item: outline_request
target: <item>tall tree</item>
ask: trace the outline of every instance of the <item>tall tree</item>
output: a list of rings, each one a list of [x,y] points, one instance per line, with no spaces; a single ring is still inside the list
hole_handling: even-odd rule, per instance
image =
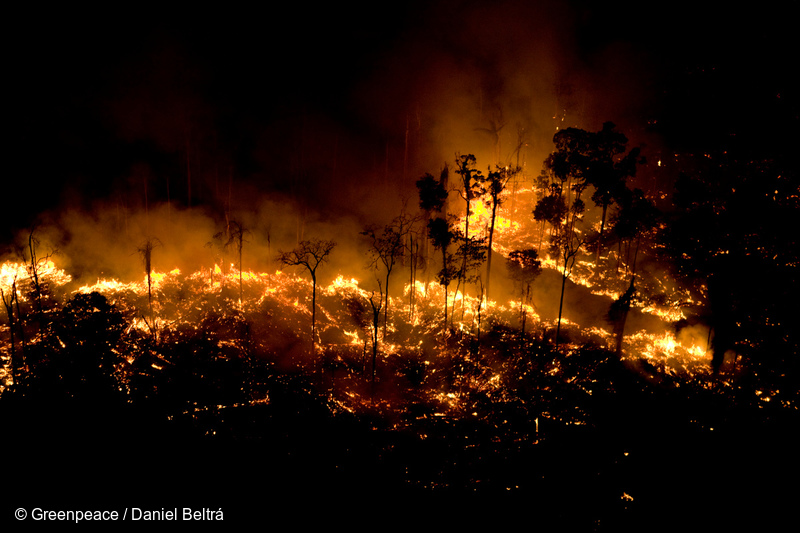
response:
[[[370,245],[369,251],[370,257],[369,265],[374,268],[382,266],[385,271],[385,289],[382,293],[384,298],[384,312],[383,335],[385,340],[388,318],[389,296],[389,283],[391,274],[397,262],[403,255],[406,248],[406,238],[412,227],[413,220],[403,213],[382,228],[376,225],[369,225],[360,233],[368,238]]]
[[[491,214],[488,241],[487,274],[485,286],[485,296],[488,301],[490,297],[491,267],[492,263],[492,249],[496,218],[498,210],[503,201],[501,196],[509,180],[513,178],[520,170],[520,166],[513,169],[507,167],[497,167],[495,171],[489,172],[486,179],[485,188],[487,194],[484,201],[491,210]]]
[[[619,211],[612,219],[612,233],[622,242],[627,242],[627,249],[625,265],[626,274],[629,270],[633,276],[636,272],[636,263],[642,238],[656,227],[660,214],[653,203],[645,195],[641,189],[627,190],[618,201],[620,205]],[[632,260],[628,261],[635,240],[635,247]]]
[[[638,147],[625,154],[628,140],[626,136],[617,130],[613,122],[605,122],[599,132],[588,132],[579,128],[567,128],[554,134],[555,151],[549,155],[544,164],[545,169],[562,182],[567,184],[567,192],[574,190],[576,194],[575,201],[579,200],[583,190],[590,185],[595,188],[591,198],[596,205],[602,208],[601,220],[595,262],[599,259],[608,207],[623,195],[627,178],[635,176],[637,165],[645,163]]]
[[[601,224],[595,258],[595,264],[599,259],[607,212],[609,205],[614,202],[618,202],[626,189],[625,184],[627,179],[636,175],[637,165],[645,163],[645,159],[640,156],[640,147],[632,148],[628,154],[624,154],[628,140],[626,136],[615,130],[615,124],[606,121],[601,131],[596,134],[595,143],[591,148],[589,162],[586,172],[586,181],[596,189],[591,198],[596,205],[602,207]]]
[[[277,261],[282,264],[288,266],[303,266],[309,273],[312,279],[312,317],[311,332],[312,350],[315,343],[316,337],[315,321],[316,309],[316,300],[317,270],[328,258],[333,249],[336,245],[335,241],[328,240],[313,239],[301,241],[296,248],[287,252],[279,251]]]
[[[428,173],[418,180],[416,184],[418,191],[420,208],[424,214],[424,226],[422,230],[423,237],[425,241],[423,255],[427,263],[429,255],[428,250],[429,243],[428,233],[428,225],[434,216],[446,219],[447,215],[448,193],[448,185],[449,169],[445,164],[438,180]]]
[[[541,254],[542,244],[546,224],[550,224],[551,230],[551,234],[554,234],[556,228],[560,225],[567,215],[568,210],[560,191],[560,187],[555,185],[548,187],[548,193],[538,200],[532,213],[535,220],[541,223],[538,249]]]
[[[474,199],[482,196],[485,192],[483,185],[485,179],[481,172],[475,168],[476,158],[473,154],[459,156],[456,162],[457,167],[455,172],[461,176],[461,187],[459,193],[465,202],[465,217],[464,234],[465,238],[469,237],[469,224],[471,212],[471,203]],[[462,269],[466,268],[466,263],[463,264]]]
[[[574,231],[563,232],[554,239],[553,245],[558,251],[560,257],[563,261],[561,276],[561,288],[558,319],[555,340],[555,346],[558,350],[559,342],[559,337],[562,319],[564,297],[566,282],[573,270],[579,252],[585,241],[578,238]]]

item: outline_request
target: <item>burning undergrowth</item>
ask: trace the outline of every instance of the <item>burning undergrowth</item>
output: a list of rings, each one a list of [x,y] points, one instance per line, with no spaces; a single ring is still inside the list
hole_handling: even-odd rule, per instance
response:
[[[215,223],[197,213],[156,206],[142,214],[101,215],[47,230],[68,247],[64,265],[59,267],[60,253],[38,258],[32,231],[20,262],[5,261],[0,274],[5,320],[0,327],[3,399],[36,398],[57,405],[87,406],[131,410],[210,446],[253,447],[248,456],[261,456],[260,446],[308,473],[305,463],[340,470],[339,477],[377,468],[395,489],[535,489],[565,468],[591,486],[590,469],[619,473],[609,457],[644,449],[655,439],[661,451],[676,433],[711,449],[706,433],[739,426],[742,420],[773,420],[797,415],[797,393],[788,376],[763,371],[742,355],[750,345],[743,340],[730,343],[722,365],[714,365],[707,286],[678,283],[659,256],[664,225],[652,224],[625,237],[617,219],[603,240],[598,213],[532,217],[550,188],[520,183],[491,199],[473,199],[467,212],[455,216],[440,190],[438,207],[420,202],[421,213],[411,216],[405,209],[388,224],[335,234],[342,246],[325,239],[301,239],[304,233],[334,236],[313,221],[280,210],[281,229],[262,223],[266,215],[254,215],[243,224],[228,217]],[[158,240],[146,231],[161,224],[175,229]],[[296,249],[274,254],[278,234]],[[600,451],[588,453],[581,443],[589,436]],[[591,466],[572,459],[586,453],[593,457]],[[429,176],[417,183],[429,187],[442,186]],[[92,243],[112,241],[107,254]],[[632,492],[614,485],[617,499]],[[359,267],[366,262],[374,280]],[[341,228],[358,227],[351,218]]]
[[[38,290],[32,285],[29,265],[6,262],[0,282],[7,305],[12,292],[18,298],[1,329],[5,400],[11,387],[66,410],[39,420],[49,432],[25,430],[16,440],[35,450],[57,426],[66,436],[81,428],[102,441],[110,430],[121,436],[101,455],[113,461],[119,453],[173,471],[203,487],[211,478],[221,486],[235,486],[236,472],[256,472],[289,492],[331,498],[324,487],[339,487],[342,496],[374,489],[385,493],[474,491],[535,493],[551,519],[580,528],[601,517],[613,524],[633,504],[654,507],[637,472],[653,469],[651,461],[683,467],[717,449],[713,435],[740,431],[741,420],[777,420],[796,412],[797,398],[789,391],[739,368],[713,373],[706,352],[708,330],[685,321],[681,312],[651,313],[639,302],[618,355],[611,326],[584,326],[565,317],[560,325],[540,302],[492,301],[444,288],[436,282],[417,281],[390,297],[385,330],[379,292],[341,275],[315,286],[302,271],[240,272],[235,265],[215,265],[192,272],[179,269],[151,272],[137,280],[102,279],[82,284],[49,260],[40,264]],[[76,411],[96,422],[91,431],[74,423]],[[195,463],[218,465],[196,479]],[[174,442],[183,460],[154,442]],[[590,286],[574,283],[572,292],[605,286],[597,281]],[[254,497],[249,489],[236,493],[242,502]],[[316,323],[312,340],[312,300],[316,300]],[[446,300],[449,319],[445,324],[442,306]],[[575,515],[572,501],[586,506]],[[662,302],[659,309],[677,309]]]
[[[253,375],[303,374],[332,411],[379,417],[393,428],[413,428],[423,419],[449,419],[492,420],[494,410],[522,409],[537,429],[548,420],[574,424],[593,424],[592,396],[599,393],[613,394],[614,384],[607,373],[621,373],[657,386],[733,390],[738,387],[735,376],[713,376],[706,353],[707,329],[677,325],[655,334],[644,329],[626,335],[621,359],[612,352],[613,337],[608,327],[582,327],[564,318],[561,325],[561,350],[552,349],[555,321],[541,318],[531,308],[526,332],[519,330],[520,302],[483,302],[473,296],[451,293],[448,303],[455,318],[445,328],[442,323],[443,288],[436,283],[418,284],[412,306],[407,295],[390,298],[390,312],[385,334],[369,303],[376,293],[361,288],[357,280],[340,277],[317,289],[317,331],[312,344],[310,324],[312,284],[309,280],[288,272],[260,273],[215,267],[190,273],[180,271],[156,272],[139,282],[105,280],[80,287],[50,261],[40,271],[41,294],[24,290],[26,266],[6,262],[3,267],[4,296],[15,280],[20,299],[30,307],[26,325],[11,324],[18,335],[12,340],[8,321],[3,327],[4,387],[12,385],[12,352],[17,363],[17,381],[35,380],[32,360],[52,358],[86,342],[58,326],[75,318],[76,308],[89,320],[112,317],[122,325],[116,333],[105,333],[99,348],[113,360],[115,387],[129,402],[168,395],[156,383],[170,383],[174,372],[188,372],[204,389],[225,389],[235,405],[269,402],[269,390]],[[759,387],[750,391],[755,406],[774,400],[793,407],[795,399],[775,397],[778,392]],[[217,404],[200,394],[180,399],[183,413]],[[41,312],[36,310],[35,300],[45,298]],[[212,365],[203,371],[194,367],[204,364]],[[214,369],[226,369],[220,377]]]

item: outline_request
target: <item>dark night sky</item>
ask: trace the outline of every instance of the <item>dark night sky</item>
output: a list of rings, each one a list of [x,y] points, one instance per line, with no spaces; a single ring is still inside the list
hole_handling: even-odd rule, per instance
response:
[[[226,7],[208,11],[145,9],[140,5],[102,10],[22,11],[9,15],[6,72],[11,143],[4,190],[3,227],[28,226],[45,209],[131,192],[141,172],[171,181],[171,200],[185,202],[183,154],[188,130],[196,153],[194,202],[213,201],[212,181],[231,172],[237,181],[251,183],[260,194],[295,191],[285,177],[302,174],[311,206],[327,209],[326,201],[341,194],[354,198],[383,171],[389,145],[392,175],[398,177],[406,122],[419,125],[406,179],[437,168],[456,151],[482,153],[477,128],[485,127],[494,110],[502,109],[508,136],[518,122],[531,134],[531,163],[547,151],[561,109],[567,124],[597,130],[605,120],[615,121],[632,140],[671,150],[714,150],[731,142],[752,151],[780,157],[791,146],[798,116],[789,10],[763,3],[738,10],[695,2],[641,5],[631,2],[506,2],[444,1],[399,3],[393,7],[316,7],[305,4],[254,10]],[[151,195],[165,197],[164,186],[154,186]],[[332,174],[348,183],[324,184]]]

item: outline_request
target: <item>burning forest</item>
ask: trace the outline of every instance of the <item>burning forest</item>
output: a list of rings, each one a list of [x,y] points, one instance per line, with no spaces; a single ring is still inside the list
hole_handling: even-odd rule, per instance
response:
[[[246,31],[220,30],[228,40],[213,47],[190,26],[153,25],[150,37],[98,51],[79,39],[69,50],[92,53],[74,71],[89,80],[51,105],[74,123],[57,122],[54,137],[24,127],[22,159],[37,153],[30,144],[51,143],[55,155],[38,172],[65,172],[38,195],[10,185],[7,198],[24,198],[5,220],[6,249],[0,268],[0,408],[4,421],[4,470],[21,506],[120,505],[120,495],[171,508],[176,492],[243,518],[264,498],[330,503],[379,494],[389,497],[524,498],[540,522],[575,531],[615,531],[695,520],[770,523],[786,513],[792,494],[800,391],[797,326],[798,240],[791,223],[800,211],[800,183],[788,153],[787,128],[797,126],[796,95],[780,75],[741,85],[731,98],[766,94],[760,113],[741,108],[741,122],[726,122],[715,92],[739,73],[704,45],[692,62],[673,49],[575,2],[532,7],[519,2],[416,5],[413,1],[382,32],[350,22],[336,32],[316,14],[310,24],[317,53],[303,52],[298,64],[274,51],[290,34],[278,32],[259,40]],[[707,137],[684,135],[679,122],[703,109]],[[77,496],[67,489],[79,475],[114,491]],[[261,50],[279,76],[252,72],[253,50]],[[463,24],[451,33],[433,31],[452,14]],[[504,39],[489,38],[482,23],[506,28]],[[259,93],[267,86],[278,92],[267,105]],[[477,42],[464,38],[472,29],[488,37]]]

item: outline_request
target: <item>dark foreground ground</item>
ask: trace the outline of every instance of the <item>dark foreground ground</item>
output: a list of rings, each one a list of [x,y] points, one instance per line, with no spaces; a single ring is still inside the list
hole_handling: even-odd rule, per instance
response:
[[[798,417],[795,410],[764,410],[678,396],[673,392],[642,387],[597,400],[594,425],[569,425],[541,418],[537,434],[535,423],[508,412],[503,429],[481,418],[419,417],[400,430],[378,417],[332,414],[320,398],[293,390],[274,391],[268,404],[211,410],[202,415],[166,420],[149,411],[63,403],[45,406],[9,400],[2,402],[3,503],[0,524],[12,523],[15,508],[96,510],[134,508],[155,510],[179,508],[223,510],[225,527],[249,525],[267,529],[316,525],[368,529],[405,525],[413,527],[511,527],[532,531],[682,531],[711,530],[762,531],[795,523],[798,498]],[[32,527],[30,518],[20,525]]]

